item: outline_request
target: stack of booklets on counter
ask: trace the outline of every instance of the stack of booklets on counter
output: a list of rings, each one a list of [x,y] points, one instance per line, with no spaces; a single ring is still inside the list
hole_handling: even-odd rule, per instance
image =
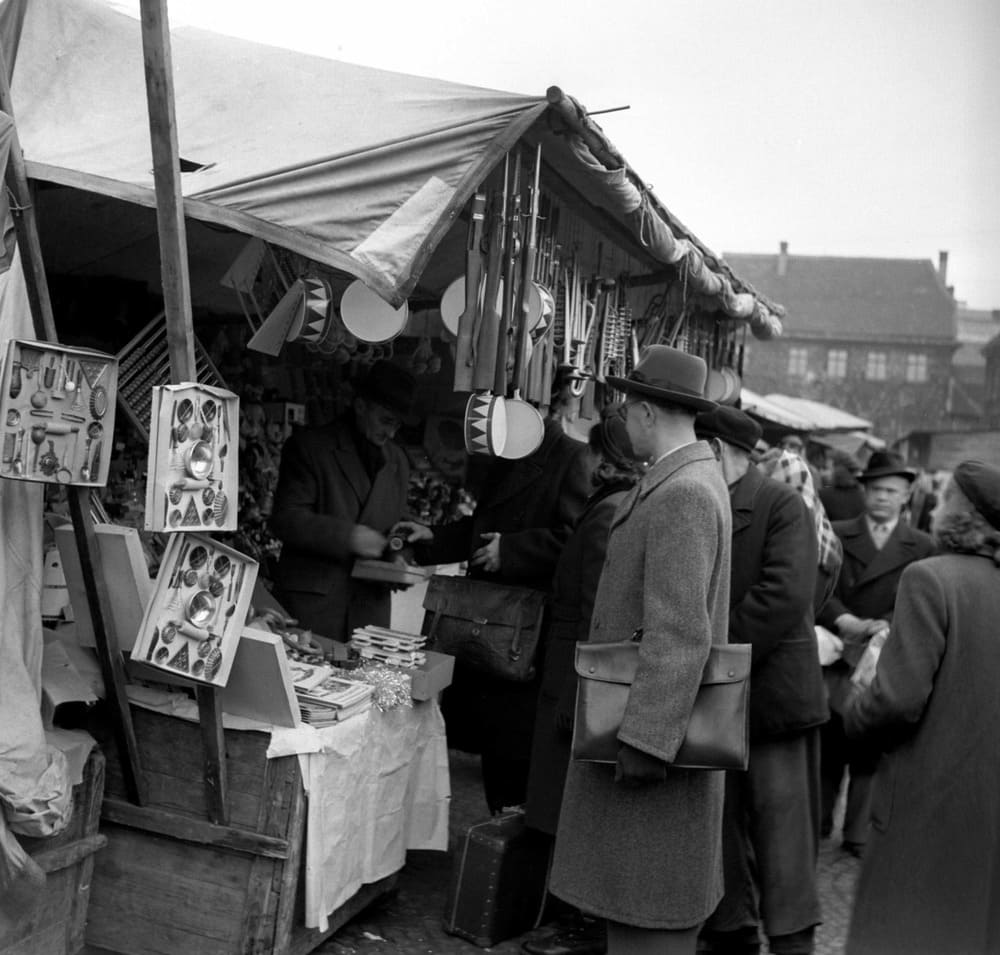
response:
[[[349,718],[370,708],[373,687],[369,684],[347,680],[337,675],[335,669],[327,665],[314,665],[298,662],[289,661],[295,691],[303,723],[317,727],[325,727]]]
[[[422,666],[426,661],[426,654],[422,651],[427,640],[424,636],[373,626],[367,626],[353,631],[349,645],[360,653],[362,658],[405,669],[409,669]]]

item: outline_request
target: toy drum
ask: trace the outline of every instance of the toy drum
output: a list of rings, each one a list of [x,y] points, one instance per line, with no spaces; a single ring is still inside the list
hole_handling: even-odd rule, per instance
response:
[[[465,445],[467,452],[497,456],[503,452],[508,433],[505,400],[489,393],[474,393],[469,398],[466,409],[464,427]]]

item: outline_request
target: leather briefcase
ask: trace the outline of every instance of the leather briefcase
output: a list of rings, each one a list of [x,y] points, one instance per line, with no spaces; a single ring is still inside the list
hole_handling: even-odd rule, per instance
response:
[[[423,633],[428,639],[428,646],[439,652],[450,654],[473,669],[485,674],[517,682],[530,681],[535,675],[534,659],[541,631],[546,594],[529,588],[511,586],[459,576],[434,575],[429,582],[423,604],[425,611]]]
[[[670,766],[688,769],[746,769],[748,760],[748,706],[751,648],[749,644],[712,645],[682,744]],[[617,738],[639,661],[639,640],[577,643],[575,667],[578,677],[577,701],[572,744],[572,758],[583,761],[615,763],[620,744]]]

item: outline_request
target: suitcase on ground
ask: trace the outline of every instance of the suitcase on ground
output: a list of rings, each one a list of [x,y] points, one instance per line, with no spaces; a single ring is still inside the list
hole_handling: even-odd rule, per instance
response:
[[[443,922],[445,931],[485,948],[528,931],[537,925],[545,898],[551,840],[544,835],[525,826],[523,812],[517,810],[471,826],[458,850],[454,864],[448,902]]]

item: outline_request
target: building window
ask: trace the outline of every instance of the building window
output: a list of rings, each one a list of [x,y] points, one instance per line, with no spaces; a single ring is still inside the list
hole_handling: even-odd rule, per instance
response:
[[[789,349],[789,355],[788,374],[791,376],[805,376],[808,364],[808,350],[804,348],[799,348],[793,347]]]
[[[887,377],[887,354],[884,352],[869,352],[867,356],[866,371],[866,379],[873,381],[884,381]]]
[[[928,379],[928,372],[927,355],[915,353],[906,355],[906,363],[905,378],[907,382],[926,382]]]
[[[847,369],[847,351],[843,349],[833,349],[828,352],[827,359],[827,374],[829,378],[842,379],[846,377]]]

